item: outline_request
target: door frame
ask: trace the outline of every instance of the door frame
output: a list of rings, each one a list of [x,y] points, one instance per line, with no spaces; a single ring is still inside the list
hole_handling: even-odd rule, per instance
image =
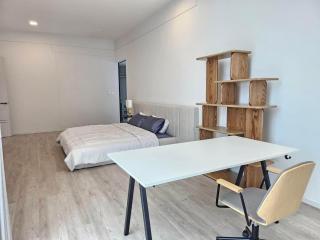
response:
[[[125,59],[126,60],[122,60],[118,62],[118,82],[119,98],[119,114],[120,122],[123,122],[125,117],[124,115],[123,117],[124,111],[123,113],[124,109],[122,109],[121,100],[121,83],[120,79],[122,76],[120,74],[120,68],[121,64],[126,63],[125,65],[126,67],[126,72],[125,76],[126,80],[126,100],[127,98],[127,60]]]

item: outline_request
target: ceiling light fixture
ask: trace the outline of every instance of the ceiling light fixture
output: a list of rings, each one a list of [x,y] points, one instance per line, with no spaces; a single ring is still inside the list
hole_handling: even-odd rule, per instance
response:
[[[29,20],[29,25],[32,26],[38,26],[38,22],[34,20]]]

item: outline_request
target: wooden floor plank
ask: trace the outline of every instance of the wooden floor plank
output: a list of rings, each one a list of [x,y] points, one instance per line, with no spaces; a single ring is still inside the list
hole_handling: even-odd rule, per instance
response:
[[[59,145],[55,141],[58,133],[46,133],[9,137],[4,140],[4,156],[11,221],[14,240],[71,240],[75,239],[92,240],[144,240],[144,233],[139,194],[139,189],[135,187],[131,229],[131,235],[123,237],[123,226],[126,202],[127,190],[129,178],[122,170],[115,165],[111,165],[82,170],[70,173],[64,163],[64,155]],[[239,236],[245,225],[243,217],[228,209],[219,209],[215,207],[215,197],[216,185],[212,180],[203,176],[150,188],[147,192],[148,196],[153,235],[155,240],[173,240],[177,239],[198,240],[212,240],[218,235]],[[304,204],[297,214],[277,224],[261,229],[262,237],[268,239],[287,240],[298,239],[313,240],[320,239],[320,211]]]

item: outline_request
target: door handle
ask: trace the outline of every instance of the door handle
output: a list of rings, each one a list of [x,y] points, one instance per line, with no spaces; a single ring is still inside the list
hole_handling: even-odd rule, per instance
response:
[[[1,102],[0,104],[3,105],[7,105],[9,103],[5,102]]]

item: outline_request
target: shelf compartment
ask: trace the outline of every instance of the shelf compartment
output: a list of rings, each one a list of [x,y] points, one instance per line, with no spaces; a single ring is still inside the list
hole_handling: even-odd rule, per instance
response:
[[[250,78],[246,79],[242,79],[230,80],[225,80],[215,81],[213,82],[217,84],[232,83],[238,83],[245,82],[262,81],[276,81],[280,79],[278,78]]]
[[[230,104],[219,104],[203,103],[196,103],[196,105],[206,106],[217,107],[223,107],[238,108],[255,109],[266,109],[275,108],[278,106],[274,105],[257,106],[244,105]]]
[[[214,132],[205,130],[203,129],[199,129],[200,134],[199,138],[200,136],[200,140],[211,139],[214,137]]]
[[[205,61],[210,58],[214,58],[219,60],[229,58],[231,57],[233,53],[247,54],[251,54],[251,51],[241,50],[229,50],[231,51],[227,51],[218,53],[205,56],[197,58],[196,59],[196,60]]]
[[[244,131],[238,130],[229,129],[225,127],[221,127],[219,126],[210,128],[201,126],[198,126],[199,129],[211,132],[216,132],[229,135],[244,135]]]

